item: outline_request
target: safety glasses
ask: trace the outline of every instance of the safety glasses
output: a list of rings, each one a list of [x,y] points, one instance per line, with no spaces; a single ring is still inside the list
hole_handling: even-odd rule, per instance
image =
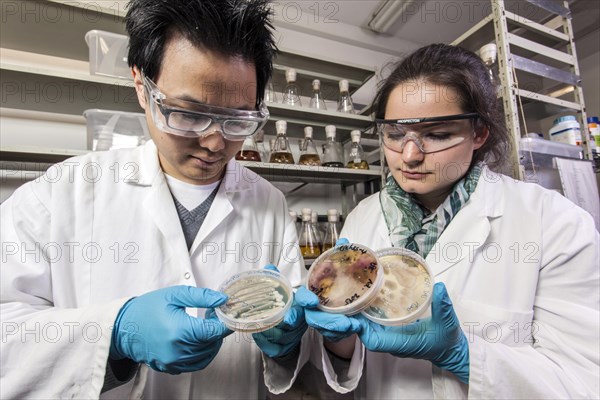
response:
[[[454,115],[423,118],[397,119],[376,119],[377,128],[384,145],[391,150],[398,152],[402,152],[406,144],[409,140],[413,141],[422,153],[433,153],[445,150],[460,144],[475,133],[472,121],[480,116],[476,113],[466,113]]]
[[[154,82],[143,74],[144,86],[153,121],[159,130],[178,136],[189,137],[200,137],[208,133],[208,129],[215,123],[221,126],[220,132],[225,139],[233,141],[241,141],[259,131],[266,123],[269,117],[269,111],[263,103],[259,104],[258,111],[242,110],[211,106],[200,103],[182,100],[168,97],[162,93]]]

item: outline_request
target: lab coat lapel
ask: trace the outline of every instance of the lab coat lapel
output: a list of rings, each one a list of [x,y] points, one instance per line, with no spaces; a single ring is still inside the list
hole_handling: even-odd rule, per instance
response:
[[[475,191],[462,209],[458,212],[442,234],[426,258],[427,263],[431,267],[434,277],[457,265],[465,258],[472,259],[475,251],[486,243],[491,229],[490,220],[501,215],[504,203],[504,199],[493,183],[501,177],[485,167]]]
[[[146,197],[143,202],[143,207],[149,219],[151,219],[163,235],[167,244],[171,247],[174,260],[173,264],[187,271],[191,269],[191,264],[184,236],[174,202],[158,160],[157,149],[153,143],[147,143],[144,147],[140,161],[139,174],[136,178],[136,184],[144,186],[149,186]]]

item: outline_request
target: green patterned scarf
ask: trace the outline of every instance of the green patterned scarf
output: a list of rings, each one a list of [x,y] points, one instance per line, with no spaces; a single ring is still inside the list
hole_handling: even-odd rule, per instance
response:
[[[419,204],[412,196],[399,187],[391,173],[388,176],[385,187],[380,191],[380,203],[388,229],[390,239],[394,247],[406,248],[419,254],[425,258],[444,230],[453,218],[466,203],[475,189],[483,167],[482,162],[473,166],[465,176],[455,184],[453,190],[435,212],[431,213]]]

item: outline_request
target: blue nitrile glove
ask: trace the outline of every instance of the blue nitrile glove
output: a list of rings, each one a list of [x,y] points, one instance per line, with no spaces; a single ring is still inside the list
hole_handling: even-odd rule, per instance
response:
[[[328,313],[317,309],[319,302],[318,297],[312,292],[304,287],[300,287],[295,294],[295,299],[299,305],[305,308],[304,311],[307,324],[318,331],[321,335],[330,341],[336,342],[359,332],[361,328],[360,322],[354,318],[339,314]]]
[[[256,343],[264,354],[271,358],[279,358],[289,354],[299,345],[303,335],[308,327],[304,319],[304,309],[297,304],[295,296],[291,307],[286,313],[281,323],[274,327],[262,332],[256,333],[252,335]],[[263,268],[278,272],[280,271],[273,265],[268,265]]]
[[[208,289],[185,286],[173,286],[150,292],[130,300],[120,310],[115,321],[110,350],[110,358],[115,360],[128,358],[138,363],[144,363],[155,370],[172,374],[201,370],[209,364],[219,351],[223,338],[232,332],[215,317],[205,319],[192,317],[185,312],[185,307],[198,308],[218,307],[227,301],[227,295]]]
[[[445,287],[444,283],[436,283],[434,287],[431,318],[424,319],[405,326],[383,326],[369,320],[362,316],[356,318],[361,322],[362,329],[359,335],[361,340],[367,349],[371,351],[389,353],[397,357],[430,360],[434,365],[453,373],[464,383],[469,383],[469,350],[467,340],[462,330]]]

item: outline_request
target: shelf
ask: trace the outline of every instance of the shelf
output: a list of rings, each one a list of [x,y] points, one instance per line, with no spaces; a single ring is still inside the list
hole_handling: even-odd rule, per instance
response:
[[[32,146],[4,146],[0,148],[0,170],[12,170],[35,171],[41,172],[46,170],[53,164],[61,162],[71,157],[83,155],[90,151],[84,150],[43,148]]]
[[[291,164],[287,165],[279,164],[243,161],[237,161],[242,165],[257,173],[269,181],[276,182],[324,183],[332,183],[348,185],[376,180],[380,178],[380,168],[371,166],[371,170],[356,170],[339,167],[310,166]]]

